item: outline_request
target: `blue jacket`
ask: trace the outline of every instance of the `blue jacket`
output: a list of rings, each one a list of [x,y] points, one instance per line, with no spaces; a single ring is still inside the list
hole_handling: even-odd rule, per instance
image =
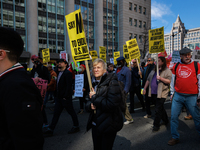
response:
[[[119,71],[118,74],[116,69],[116,74],[117,74],[118,80],[123,82],[125,87],[124,88],[125,92],[128,93],[131,85],[131,73],[129,69],[127,68],[129,67],[123,66],[121,70],[120,69],[120,73]]]

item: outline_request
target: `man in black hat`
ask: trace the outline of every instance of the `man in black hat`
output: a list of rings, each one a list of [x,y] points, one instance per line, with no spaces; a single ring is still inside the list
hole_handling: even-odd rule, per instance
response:
[[[200,64],[196,62],[194,62],[191,58],[191,50],[187,48],[184,48],[180,50],[180,52],[181,62],[174,65],[172,72],[171,89],[171,97],[170,97],[172,101],[171,114],[171,131],[172,139],[168,141],[168,145],[174,145],[178,143],[179,141],[178,124],[179,124],[178,119],[180,113],[183,106],[184,105],[185,105],[191,114],[194,120],[195,125],[198,132],[200,135],[200,116],[199,109],[197,105],[197,98],[199,97],[200,93]]]
[[[117,68],[116,73],[118,77],[118,80],[122,82],[123,82],[124,86],[124,90],[126,95],[126,98],[127,100],[127,96],[130,89],[131,83],[131,73],[128,67],[125,66],[125,58],[122,56],[116,59],[117,61]],[[126,122],[123,123],[126,125],[132,123],[133,123],[133,119],[129,111],[127,106],[126,109],[126,110],[124,114],[125,116]]]
[[[72,118],[73,122],[73,126],[71,130],[67,133],[70,134],[78,132],[79,132],[79,124],[77,116],[73,107],[72,100],[72,92],[73,94],[72,87],[72,74],[67,68],[68,64],[66,60],[64,59],[60,59],[58,65],[59,71],[57,75],[57,82],[55,99],[55,106],[54,113],[53,117],[52,122],[49,127],[44,133],[45,134],[48,136],[54,135],[53,134],[53,133],[59,118],[64,108],[65,108]]]

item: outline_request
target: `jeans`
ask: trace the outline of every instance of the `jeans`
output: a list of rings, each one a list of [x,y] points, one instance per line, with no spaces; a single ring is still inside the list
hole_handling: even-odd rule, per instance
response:
[[[183,105],[187,106],[186,107],[189,111],[193,118],[195,125],[196,129],[200,135],[200,116],[199,107],[197,105],[197,94],[183,94],[175,92],[172,102],[171,113],[171,132],[172,138],[177,139],[179,139],[179,135],[180,136],[177,130],[178,128],[179,122],[178,118],[181,112]]]
[[[54,113],[51,125],[48,127],[53,130],[54,130],[56,125],[63,110],[65,108],[70,115],[72,119],[73,123],[74,126],[78,127],[79,125],[78,119],[76,114],[74,108],[73,109],[72,99],[70,98],[66,100],[59,98],[54,98],[56,99],[55,102],[55,106]]]

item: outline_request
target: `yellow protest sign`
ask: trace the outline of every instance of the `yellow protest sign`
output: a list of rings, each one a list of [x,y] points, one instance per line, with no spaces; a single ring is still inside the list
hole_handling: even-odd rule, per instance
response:
[[[50,62],[50,55],[49,48],[45,49],[42,50],[43,62],[44,63]]]
[[[91,52],[90,50],[90,54],[92,58],[92,62],[96,59],[98,58],[97,51],[96,50],[92,50]]]
[[[70,42],[72,57],[75,62],[79,61],[90,60],[89,52],[85,36],[85,34],[83,26],[83,22],[81,13],[80,9],[79,9],[65,16],[68,33]]]
[[[102,46],[99,46],[99,57],[105,61],[106,63],[106,48]]]
[[[131,61],[129,57],[129,54],[126,43],[124,46],[123,44],[123,55],[128,66],[129,66],[129,62]]]
[[[164,27],[159,28],[150,30],[149,31],[149,53],[152,53],[150,54],[155,53],[164,52],[165,48],[164,47]]]
[[[120,51],[116,51],[118,52],[114,52],[114,65],[117,65],[117,63],[116,59],[120,57]]]
[[[140,52],[137,42],[136,38],[135,38],[133,39],[132,39],[128,41],[126,41],[127,47],[129,53],[129,57],[132,61],[132,59],[140,58]]]

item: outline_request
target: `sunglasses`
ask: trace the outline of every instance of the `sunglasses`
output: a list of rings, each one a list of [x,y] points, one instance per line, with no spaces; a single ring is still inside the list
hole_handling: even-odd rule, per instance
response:
[[[132,62],[135,63],[137,62]]]
[[[150,61],[152,60],[148,60],[146,61]]]

